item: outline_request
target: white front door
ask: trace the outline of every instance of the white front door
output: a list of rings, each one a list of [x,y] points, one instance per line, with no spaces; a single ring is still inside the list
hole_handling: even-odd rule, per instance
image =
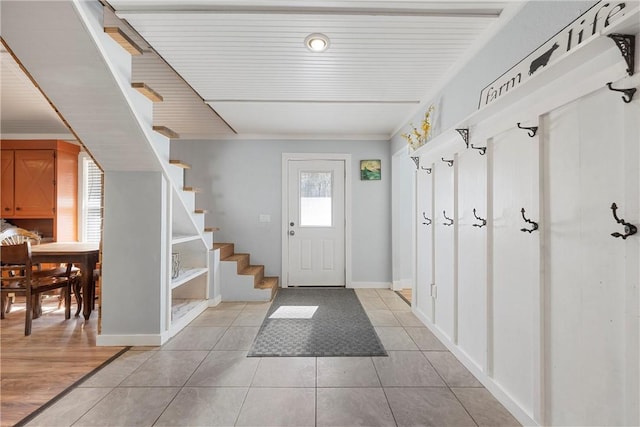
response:
[[[288,178],[287,187],[287,226],[285,230],[288,236],[288,266],[286,285],[291,286],[345,286],[345,160],[288,160],[287,169]]]

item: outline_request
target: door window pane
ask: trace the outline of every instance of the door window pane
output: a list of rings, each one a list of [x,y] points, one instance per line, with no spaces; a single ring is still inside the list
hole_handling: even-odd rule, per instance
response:
[[[324,226],[328,227],[332,226],[332,172],[300,172],[300,226]]]

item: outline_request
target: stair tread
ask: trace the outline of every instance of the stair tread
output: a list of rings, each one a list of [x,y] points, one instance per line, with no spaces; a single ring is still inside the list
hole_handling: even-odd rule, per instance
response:
[[[266,289],[270,288],[277,287],[279,282],[279,277],[275,276],[265,276],[262,281],[256,285],[256,288],[262,289]]]
[[[196,193],[201,192],[201,189],[196,187],[189,186],[185,186],[184,188],[183,186],[183,191],[191,192],[195,192]]]
[[[195,208],[194,213],[199,214],[204,214],[208,213],[208,210],[204,209],[196,209]]]
[[[216,227],[205,227],[204,231],[207,232],[216,232],[220,230],[220,228]]]
[[[234,254],[226,258],[225,257],[225,261],[234,261],[249,257],[249,254],[243,253],[234,253]]]
[[[243,275],[253,275],[262,274],[260,273],[264,271],[264,265],[249,265],[238,274]]]
[[[166,137],[171,139],[175,139],[179,138],[179,134],[166,126],[155,125],[151,128],[155,131],[165,136]]]
[[[232,243],[226,243],[222,242],[220,243],[214,243],[213,248],[214,249],[219,249],[220,251],[220,259],[223,260],[234,254],[234,244]]]
[[[191,165],[181,160],[173,159],[172,159],[168,162],[172,165],[186,169],[190,169],[191,167]]]
[[[131,86],[149,99],[153,102],[163,102],[163,97],[145,83],[141,82],[131,82]]]

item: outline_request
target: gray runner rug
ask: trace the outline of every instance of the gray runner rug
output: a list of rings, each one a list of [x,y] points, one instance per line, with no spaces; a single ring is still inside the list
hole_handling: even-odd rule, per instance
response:
[[[356,295],[353,289],[336,288],[288,288],[279,290],[255,339],[247,357],[320,356],[386,356],[387,354]]]

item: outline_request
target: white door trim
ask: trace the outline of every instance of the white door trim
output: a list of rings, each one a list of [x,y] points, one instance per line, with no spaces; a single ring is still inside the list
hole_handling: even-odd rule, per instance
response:
[[[288,210],[288,160],[343,160],[345,168],[345,179],[344,183],[345,187],[345,201],[344,205],[345,209],[345,288],[352,288],[352,203],[351,205],[352,196],[351,191],[352,173],[351,154],[339,153],[282,153],[282,167],[281,198],[282,202],[281,219],[281,239],[282,245],[281,284],[283,288],[288,287],[288,269],[289,261],[288,256],[289,250],[288,246],[289,240],[286,234],[288,227],[288,218],[287,214]]]

